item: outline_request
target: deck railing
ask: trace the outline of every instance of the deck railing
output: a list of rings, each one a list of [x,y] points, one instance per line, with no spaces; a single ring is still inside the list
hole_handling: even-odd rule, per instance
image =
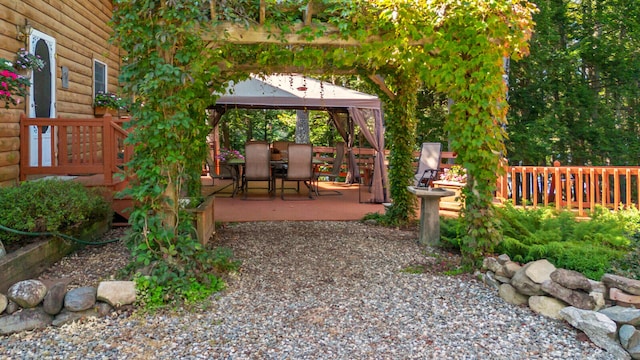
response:
[[[557,209],[567,209],[577,211],[579,216],[585,216],[587,210],[593,209],[597,205],[614,210],[633,207],[638,208],[640,189],[640,167],[636,166],[628,167],[604,166],[562,166],[557,161],[553,167],[531,166],[507,166],[505,175],[499,176],[496,197],[501,200],[510,200],[516,205],[537,207],[553,205]]]
[[[128,135],[121,125],[126,119],[112,118],[109,114],[102,118],[77,119],[73,118],[28,118],[23,114],[20,121],[21,146],[20,151],[20,180],[24,182],[29,176],[38,175],[87,175],[104,174],[104,185],[112,185],[114,181],[114,174],[122,171],[124,165],[131,157],[133,148],[124,145],[124,140]],[[45,129],[45,131],[35,131]]]

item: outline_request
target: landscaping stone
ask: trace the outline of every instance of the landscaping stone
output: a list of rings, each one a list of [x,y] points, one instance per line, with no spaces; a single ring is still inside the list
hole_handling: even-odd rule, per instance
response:
[[[104,302],[97,302],[94,307],[94,308],[98,313],[100,316],[104,317],[108,315],[113,311],[113,307],[110,305]]]
[[[593,300],[595,304],[593,311],[598,311],[603,308],[607,306],[606,300],[605,299],[604,294],[597,292],[590,292],[589,295]]]
[[[495,277],[494,273],[491,271],[486,271],[488,272],[484,273],[482,278],[484,283],[488,285],[497,290],[499,290],[501,283]]]
[[[18,305],[23,308],[32,308],[38,305],[44,298],[47,292],[46,286],[40,280],[25,280],[16,283],[8,289],[7,297]]]
[[[570,323],[573,327],[577,328],[585,333],[593,343],[620,359],[632,359],[629,354],[616,339],[617,333],[617,328],[616,323],[605,315],[601,313],[593,311],[580,309],[570,306],[560,310],[560,317]]]
[[[640,346],[640,332],[635,327],[631,325],[625,324],[620,327],[619,334],[619,338],[622,346],[626,349],[634,348]]]
[[[640,325],[640,309],[617,306],[609,307],[599,311],[604,314],[615,322],[620,325],[625,324],[636,326]]]
[[[610,274],[605,274],[601,280],[608,288],[617,288],[623,291],[632,295],[640,295],[640,281],[638,280],[631,279],[616,275]]]
[[[8,299],[4,294],[0,294],[0,314],[2,314],[6,308],[8,304]]]
[[[498,256],[497,260],[500,265],[504,265],[512,260],[508,257],[510,256],[506,254],[502,254]]]
[[[136,299],[135,282],[131,281],[105,281],[100,283],[97,289],[97,301],[103,301],[114,307],[118,307],[125,305],[133,304]]]
[[[507,302],[514,305],[519,305],[528,304],[528,296],[519,293],[512,285],[508,284],[502,284],[499,288],[499,296]]]
[[[627,294],[622,291],[619,289],[615,288],[611,288],[609,292],[609,297],[611,300],[623,302],[627,304],[631,304],[640,305],[640,296]]]
[[[550,278],[555,282],[566,288],[576,290],[583,290],[587,292],[591,292],[591,284],[588,278],[582,274],[576,271],[564,269],[560,268],[551,273]]]
[[[497,259],[492,257],[488,257],[483,260],[483,268],[484,268],[495,273],[499,271],[501,267],[501,265],[499,264]]]
[[[8,314],[12,314],[19,310],[20,307],[14,302],[9,299],[7,305],[5,309],[5,312]]]
[[[596,281],[589,279],[588,278],[590,285],[590,292],[598,292],[606,295],[607,293],[607,288],[604,284],[604,283],[600,281]]]
[[[89,309],[95,304],[96,300],[96,289],[93,287],[83,287],[79,288],[73,289],[66,293],[64,301],[64,308],[70,311],[78,312]]]
[[[552,297],[546,296],[531,296],[528,300],[528,304],[531,309],[535,312],[544,316],[549,317],[555,319],[561,319],[559,313],[563,309],[569,305],[562,301]]]
[[[526,267],[525,272],[528,278],[535,283],[541,284],[545,281],[550,280],[550,274],[557,268],[546,259],[542,259],[529,263]]]
[[[594,310],[596,307],[596,301],[587,293],[577,290],[568,289],[551,280],[548,280],[543,283],[541,287],[546,293],[571,305],[580,309],[587,310]]]
[[[8,335],[14,333],[48,327],[52,323],[53,317],[42,310],[39,306],[38,308],[25,309],[21,311],[8,316],[0,317],[0,335]]]
[[[64,308],[60,313],[56,315],[51,324],[51,325],[56,326],[61,326],[67,324],[86,318],[94,318],[100,316],[96,309],[89,309],[81,311],[70,311]]]
[[[497,276],[496,274],[495,279],[501,283],[510,283],[511,279],[512,278],[501,276]]]
[[[503,273],[504,271],[506,277],[511,278],[515,275],[515,273],[521,269],[522,267],[521,265],[517,263],[512,261],[509,261],[503,265]]]
[[[58,314],[61,310],[64,304],[64,299],[66,294],[67,286],[65,283],[55,283],[48,291],[43,301],[43,308],[45,312],[51,315]]]
[[[516,272],[510,280],[510,284],[515,288],[521,293],[528,296],[545,295],[545,292],[541,290],[540,284],[534,282],[527,276],[526,272],[527,268],[533,263],[529,263]]]

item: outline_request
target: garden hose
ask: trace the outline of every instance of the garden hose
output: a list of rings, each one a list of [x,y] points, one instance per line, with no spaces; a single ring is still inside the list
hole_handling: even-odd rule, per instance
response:
[[[35,236],[54,236],[58,237],[85,245],[102,245],[119,241],[121,239],[112,239],[100,242],[92,242],[81,240],[65,234],[54,232],[27,232],[13,229],[0,225],[0,230],[4,230],[12,233],[20,235]]]

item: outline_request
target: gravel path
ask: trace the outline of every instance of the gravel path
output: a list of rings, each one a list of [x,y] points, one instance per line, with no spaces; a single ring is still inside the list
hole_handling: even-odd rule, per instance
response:
[[[468,276],[443,276],[434,271],[416,274],[404,270],[423,264],[429,269],[454,256],[416,245],[417,233],[350,222],[265,222],[230,225],[219,231],[217,244],[230,247],[243,263],[241,271],[230,279],[228,289],[203,307],[189,312],[179,310],[151,315],[119,313],[108,318],[89,320],[71,325],[0,337],[0,359],[361,359],[614,359],[564,323],[539,316],[528,309],[507,304],[492,290]],[[114,244],[89,256],[69,257],[46,272],[50,278],[67,274],[75,264],[75,276],[99,271],[94,262],[122,261],[122,245]],[[109,278],[108,271],[88,279]]]

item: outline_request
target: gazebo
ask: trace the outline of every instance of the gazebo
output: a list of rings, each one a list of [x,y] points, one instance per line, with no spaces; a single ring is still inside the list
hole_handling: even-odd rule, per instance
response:
[[[251,75],[249,79],[235,83],[231,83],[211,108],[213,110],[212,125],[217,126],[222,116],[228,108],[261,109],[323,110],[328,112],[338,131],[347,145],[348,172],[346,182],[353,183],[359,179],[359,170],[353,150],[355,139],[355,125],[357,125],[367,141],[375,151],[374,168],[372,182],[372,201],[378,203],[389,202],[387,172],[384,159],[384,126],[380,99],[376,96],[360,92],[297,74],[277,74],[267,76]]]

